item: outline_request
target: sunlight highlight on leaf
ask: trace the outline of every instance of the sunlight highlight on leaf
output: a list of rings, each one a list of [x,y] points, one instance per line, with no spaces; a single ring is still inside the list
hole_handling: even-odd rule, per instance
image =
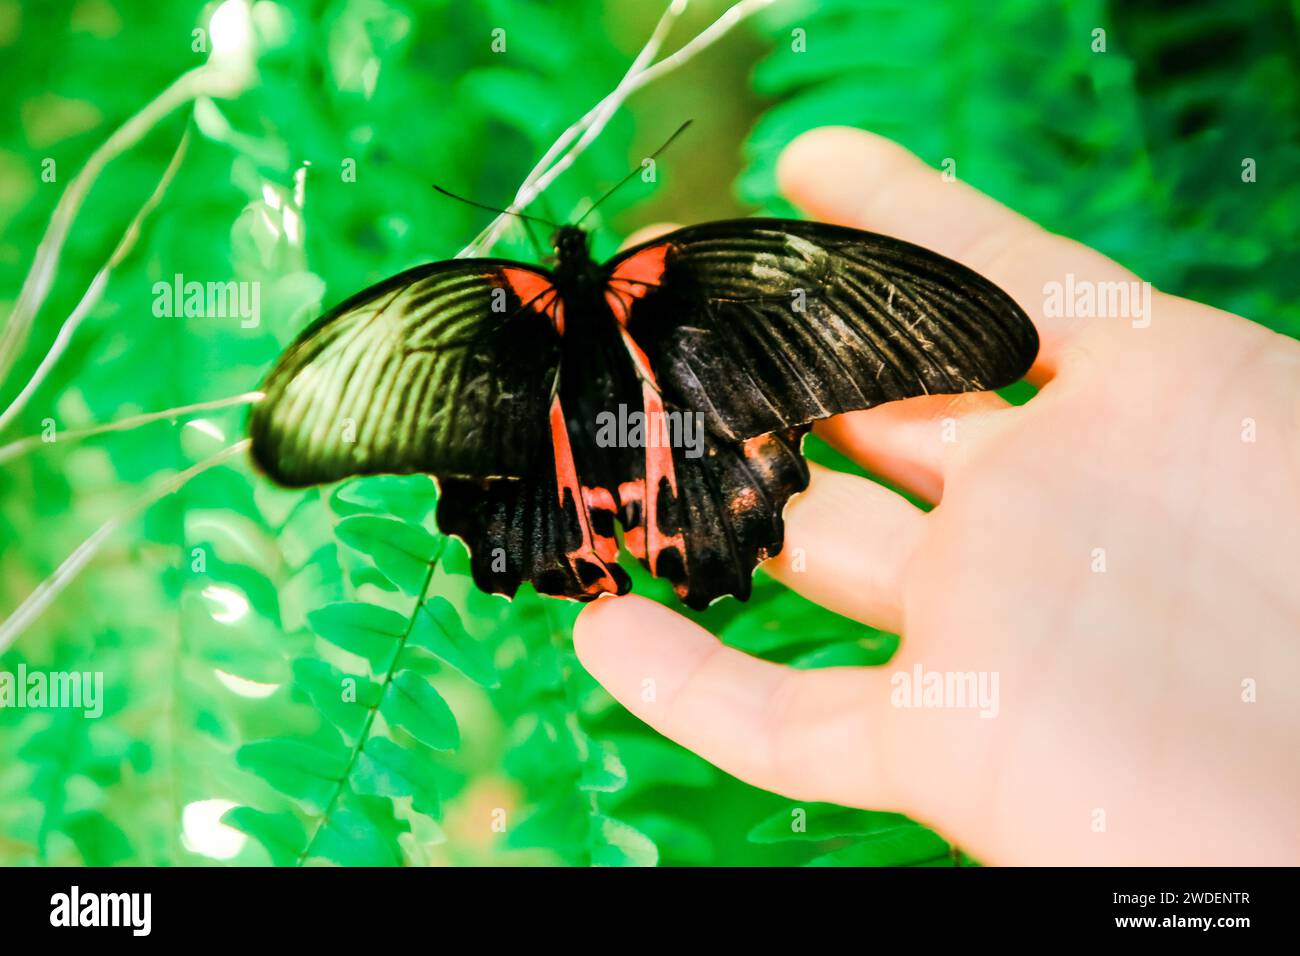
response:
[[[221,683],[236,695],[251,699],[263,699],[269,697],[277,691],[281,685],[276,683],[261,683],[245,679],[218,669],[214,669],[214,674]]]
[[[221,799],[208,799],[187,804],[182,811],[182,840],[185,847],[193,852],[218,860],[229,860],[237,856],[247,842],[247,836],[236,829],[222,822],[223,815],[237,805],[232,801]]]
[[[238,591],[232,588],[219,585],[210,585],[202,591],[202,596],[219,607],[212,611],[211,616],[215,621],[225,624],[233,624],[244,618],[248,613],[250,605],[246,597]]]
[[[192,428],[201,433],[214,439],[215,441],[224,443],[226,439],[225,433],[221,429],[208,419],[195,419],[185,423],[185,427]]]

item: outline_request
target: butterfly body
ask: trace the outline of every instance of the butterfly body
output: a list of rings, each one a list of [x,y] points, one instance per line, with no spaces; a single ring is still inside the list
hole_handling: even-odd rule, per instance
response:
[[[956,263],[898,240],[818,223],[753,219],[691,226],[597,264],[581,228],[559,229],[553,270],[502,260],[455,260],[419,267],[354,296],[308,327],[272,370],[251,423],[254,457],[272,477],[286,485],[312,484],[357,474],[422,471],[440,478],[439,527],[467,541],[475,582],[484,590],[511,595],[525,579],[542,592],[583,600],[630,589],[630,578],[617,562],[620,526],[623,546],[695,608],[726,594],[747,598],[755,564],[781,551],[784,504],[809,481],[800,443],[814,420],[912,395],[1001,387],[1021,377],[1037,352],[1037,336],[1025,315],[1000,289]]]
[[[590,305],[597,299],[603,299],[604,283],[600,268],[591,255],[586,232],[578,227],[571,226],[558,229],[552,241],[555,253],[555,264],[552,271],[553,283],[561,298],[567,303]]]

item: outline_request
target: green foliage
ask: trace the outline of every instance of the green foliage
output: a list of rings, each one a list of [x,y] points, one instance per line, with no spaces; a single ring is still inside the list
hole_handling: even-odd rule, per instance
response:
[[[414,598],[405,614],[368,601],[335,601],[308,613],[307,622],[322,640],[345,652],[336,666],[315,650],[293,662],[291,688],[315,710],[321,722],[310,737],[277,736],[245,743],[236,753],[237,763],[271,786],[289,807],[268,812],[241,806],[226,813],[226,821],[258,840],[275,862],[322,860],[345,865],[381,865],[416,861],[431,841],[440,839],[441,799],[435,763],[437,753],[457,749],[461,738],[456,718],[415,654],[417,622],[429,615],[424,604],[446,539],[403,519],[386,515],[348,514],[334,526],[335,537],[357,555],[370,560],[383,579],[366,586],[384,593],[383,583],[390,582]],[[406,513],[417,523],[427,514],[430,500],[409,494],[410,479],[378,478],[354,482],[371,487],[334,497],[354,508],[359,501],[414,501],[417,507]]]
[[[895,814],[795,803],[743,785],[644,727],[591,680],[571,650],[573,607],[525,591],[510,603],[472,589],[464,547],[435,529],[436,486],[423,476],[360,479],[325,489],[284,492],[239,463],[206,473],[120,532],[0,663],[0,669],[102,670],[103,717],[65,710],[0,710],[0,864],[246,864],[947,865],[970,862],[938,835]],[[254,389],[273,357],[321,307],[414,263],[454,255],[488,216],[435,195],[431,181],[487,202],[504,202],[559,131],[613,87],[656,11],[600,2],[284,0],[258,5],[259,82],[237,97],[180,111],[103,173],[73,229],[49,300],[0,403],[7,406],[159,177],[184,129],[192,139],[176,180],[62,361],[5,438],[38,433],[48,417],[60,431]],[[737,189],[745,203],[783,211],[772,177],[780,147],[809,126],[849,122],[889,135],[1047,225],[1100,247],[1164,287],[1236,310],[1293,335],[1300,330],[1293,214],[1299,200],[1295,10],[1278,0],[1251,9],[1215,0],[1185,11],[1132,3],[901,4],[893,0],[784,0],[753,31],[770,50],[752,73],[752,89],[768,101],[754,120]],[[35,6],[0,0],[0,61],[10,82],[0,140],[0,292],[11,305],[59,192],[108,133],[204,55],[191,49],[202,6],[121,0]],[[83,539],[170,473],[215,452],[243,432],[243,413],[231,409],[73,444],[60,441],[0,468],[0,589],[6,614]],[[747,48],[688,81],[689,100],[647,89],[546,196],[541,213],[565,219],[627,170],[646,143],[693,114],[688,174],[718,185],[735,175],[735,158],[709,117],[745,117]],[[881,666],[898,639],[828,613],[761,575],[749,604],[725,601],[693,617],[735,648],[794,667]],[[152,284],[182,274],[195,280],[261,282],[261,324],[208,317],[154,317]],[[638,184],[617,195],[600,213],[636,225],[649,189]],[[532,259],[525,235],[511,232],[495,253]],[[637,590],[671,602],[669,588],[636,568]],[[1259,182],[1242,183],[1242,158],[1258,160]],[[813,459],[851,468],[813,439]],[[657,197],[674,194],[671,150]],[[491,52],[490,32],[507,28],[507,53]],[[1107,30],[1107,53],[1090,49],[1096,27]],[[607,253],[620,237],[603,227],[597,247]],[[807,53],[791,49],[793,29],[806,31]],[[715,198],[674,195],[678,210]],[[40,179],[44,159],[56,162],[56,182]]]
[[[1279,0],[1246,5],[1216,0],[1189,5],[1093,0],[1058,5],[1033,2],[909,4],[888,0],[795,0],[772,7],[765,26],[777,43],[752,74],[756,90],[777,101],[758,122],[745,148],[749,163],[738,184],[747,201],[782,207],[772,181],[782,146],[806,129],[832,124],[860,126],[899,141],[935,166],[952,159],[956,174],[1042,224],[1105,251],[1163,289],[1220,306],[1294,336],[1300,332],[1300,249],[1294,241],[1294,210],[1300,198],[1300,84],[1294,66],[1300,46],[1295,5]],[[793,49],[792,30],[804,30],[805,53]],[[1245,161],[1257,163],[1257,180],[1243,178]]]
[[[804,865],[815,866],[840,866],[955,865],[962,861],[960,855],[935,833],[899,814],[854,810],[823,804],[813,804],[780,811],[760,822],[749,834],[750,841],[762,844],[794,842],[813,844],[818,852]]]

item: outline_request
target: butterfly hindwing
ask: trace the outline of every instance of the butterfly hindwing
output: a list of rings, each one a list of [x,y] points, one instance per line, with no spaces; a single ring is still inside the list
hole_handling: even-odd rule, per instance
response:
[[[790,497],[808,487],[809,473],[800,448],[806,425],[733,443],[704,432],[702,454],[693,458],[690,448],[672,447],[672,483],[661,482],[654,508],[645,507],[640,497],[622,512],[627,548],[657,575],[670,581],[682,602],[700,611],[722,595],[731,595],[745,601],[752,591],[752,572],[759,563],[780,553],[784,538],[783,510]]]
[[[807,487],[808,473],[800,448],[806,425],[737,442],[723,439],[708,429],[700,411],[677,407],[665,401],[654,366],[628,330],[620,326],[620,336],[640,390],[642,421],[640,447],[621,450],[623,471],[632,478],[619,484],[616,496],[626,547],[654,574],[670,581],[679,597],[690,607],[701,610],[726,593],[745,601],[752,591],[752,572],[758,563],[781,552],[784,534],[783,508],[791,496]]]
[[[479,260],[437,262],[401,273],[348,299],[307,328],[279,359],[264,384],[265,397],[255,406],[250,425],[254,458],[269,475],[285,486],[305,486],[359,474],[424,472],[444,476],[482,477],[523,474],[532,470],[539,422],[544,423],[559,359],[561,308],[547,272],[504,260]]]
[[[998,388],[1019,380],[1037,354],[1037,333],[1024,313],[1005,292],[963,265],[901,240],[822,223],[746,218],[687,227],[622,253],[606,265],[610,303],[657,370],[665,398],[681,407],[701,409],[718,435],[739,441],[849,411],[927,393],[952,393]]]
[[[625,594],[630,588],[630,579],[617,562],[613,502],[580,485],[559,397],[554,397],[549,416],[549,432],[542,441],[531,471],[517,479],[442,479],[437,517],[440,530],[464,539],[471,554],[471,572],[479,589],[513,597],[522,581],[529,580],[540,593],[587,601],[605,593]]]
[[[631,582],[617,563],[616,521],[622,527],[624,546],[656,575],[668,579],[685,604],[700,610],[725,593],[744,599],[751,593],[753,567],[782,549],[784,504],[807,485],[808,473],[799,449],[806,426],[732,443],[708,432],[695,412],[664,405],[653,370],[625,329],[610,321],[595,325],[585,337],[564,342],[558,384],[534,470],[520,479],[443,480],[438,514],[439,528],[468,542],[475,582],[482,590],[510,595],[527,579],[539,592],[587,601],[604,593],[626,593]],[[621,426],[606,432],[606,420]]]
[[[618,545],[615,529],[618,486],[635,478],[642,466],[641,451],[604,440],[598,428],[602,413],[639,400],[640,388],[613,321],[582,322],[582,335],[573,326],[561,346],[558,377],[545,414],[536,424],[532,438],[537,449],[531,470],[517,479],[443,480],[438,513],[439,528],[465,540],[471,552],[471,567],[477,586],[486,591],[513,596],[521,582],[528,579],[539,592],[587,601],[605,593],[626,593],[631,581],[617,563]]]

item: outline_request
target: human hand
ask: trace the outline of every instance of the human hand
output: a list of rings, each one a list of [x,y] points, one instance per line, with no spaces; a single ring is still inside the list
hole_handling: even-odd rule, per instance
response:
[[[910,399],[824,421],[817,432],[865,468],[937,505],[928,515],[880,484],[815,467],[811,488],[787,506],[785,550],[763,568],[792,588],[846,617],[902,634],[901,650],[887,666],[800,671],[747,657],[663,606],[639,597],[603,598],[583,610],[574,633],[583,665],[617,698],[651,726],[744,780],[797,799],[901,811],[936,828],[983,862],[994,864],[1247,864],[1300,862],[1300,503],[1300,344],[1229,313],[1155,291],[1147,318],[1050,318],[1045,284],[1131,282],[1137,278],[1099,253],[1042,229],[961,183],[950,182],[887,139],[832,127],[807,134],[786,149],[779,170],[783,191],[814,218],[897,236],[957,259],[1001,285],[1034,319],[1043,347],[1030,377],[1042,392],[1019,408],[990,393]],[[997,712],[988,719],[972,708],[893,706],[894,676],[922,672],[997,674]],[[657,683],[653,703],[640,696],[646,678]]]

